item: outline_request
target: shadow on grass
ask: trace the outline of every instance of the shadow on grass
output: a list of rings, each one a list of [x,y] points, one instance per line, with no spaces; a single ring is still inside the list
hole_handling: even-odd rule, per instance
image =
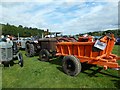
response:
[[[84,73],[89,75],[87,76],[94,77],[94,76],[97,77],[96,75],[97,73],[108,76],[113,78],[117,78],[118,79],[119,78],[120,80],[120,76],[116,76],[109,73],[103,72],[102,73],[103,68],[101,67],[95,66],[97,65],[92,65],[84,63],[82,63],[82,71],[80,72]],[[91,73],[89,73],[85,71],[88,70],[93,72]],[[92,67],[96,67],[94,69],[90,68]]]
[[[92,73],[88,73],[84,71],[89,70],[91,71],[92,70],[91,67],[96,67],[96,65],[86,64],[87,63],[82,63],[82,68],[81,72],[87,74],[89,75],[87,76],[93,77],[93,76],[97,77],[96,74],[99,73],[100,70],[102,70],[102,68],[100,68],[96,70],[95,69]],[[62,72],[64,72],[61,66],[62,66],[62,58],[64,57],[60,57],[58,58],[52,58],[50,61],[51,64],[60,65],[56,68]]]
[[[110,80],[113,81],[114,84],[116,88],[120,89],[120,80]]]
[[[98,73],[104,75],[115,78],[120,78],[119,76],[116,76],[109,73],[103,72],[102,73],[103,68],[102,67],[98,67],[98,66],[84,63],[80,64],[82,65],[82,69],[81,72],[86,74],[91,77],[98,77],[96,74]],[[58,57],[60,58],[53,58],[50,62],[51,64],[55,64],[60,66],[58,67],[57,68],[57,69],[63,72],[61,65],[62,67],[62,57]],[[94,67],[94,68],[93,69],[93,67]],[[87,71],[89,72],[86,72]]]
[[[20,49],[18,50],[25,51],[25,48],[18,48]]]
[[[82,66],[81,74],[82,73],[86,74],[90,77],[98,77],[97,73],[98,74],[101,74],[107,76],[118,79],[120,79],[120,77],[118,76],[113,75],[110,73],[109,73],[102,71],[104,69],[102,67],[98,67],[98,66],[84,63],[81,64]],[[63,73],[64,73],[63,69],[62,68],[62,58],[64,57],[54,57],[56,58],[51,58],[49,62],[50,64],[54,64],[58,66],[56,68]],[[115,86],[118,88],[120,88],[120,85],[118,85],[120,82],[120,80],[114,80]],[[47,63],[48,63],[48,62],[47,61]]]
[[[4,62],[3,65],[5,67],[10,67],[16,65],[14,64],[19,64],[12,61],[9,62]]]
[[[64,72],[62,68],[62,61],[63,57],[54,57],[56,58],[52,58],[50,61],[51,65],[52,64],[58,65],[56,68],[60,71],[64,73]]]
[[[55,57],[50,59],[50,63],[53,64],[57,65],[62,66],[62,57]]]
[[[19,60],[16,58],[13,59],[13,60],[6,62],[2,62],[4,68],[5,67],[11,67],[15,65],[19,65]]]
[[[57,69],[65,74],[62,68],[63,67],[57,67]]]
[[[95,65],[88,64],[84,63],[80,64],[82,65],[82,69],[81,72],[86,74],[91,77],[99,77],[95,75],[100,72],[102,69],[103,68],[99,68],[96,70],[90,68],[94,67],[97,68],[97,66]],[[92,73],[88,73],[86,72],[87,70],[90,71],[92,71]]]

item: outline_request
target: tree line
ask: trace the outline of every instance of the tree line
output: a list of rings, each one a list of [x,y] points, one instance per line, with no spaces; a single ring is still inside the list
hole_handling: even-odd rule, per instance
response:
[[[19,34],[20,37],[24,37],[37,36],[42,37],[42,32],[43,34],[47,31],[45,31],[41,29],[29,27],[24,27],[21,25],[17,26],[13,25],[11,25],[7,23],[8,24],[0,24],[0,28],[1,27],[3,28],[1,29],[0,30],[3,30],[1,31],[3,35],[11,35],[18,36],[18,32]]]
[[[50,33],[48,29],[46,30],[48,31],[45,31],[41,29],[29,27],[24,27],[21,25],[17,26],[13,25],[11,25],[7,23],[8,24],[0,24],[0,33],[4,35],[13,35],[17,37],[18,36],[18,32],[20,37],[24,37],[37,36],[42,37],[42,34],[45,35]],[[119,36],[120,38],[120,29],[115,29],[117,30],[110,30],[102,31],[98,31],[83,33],[86,34],[93,36],[99,36],[103,35],[107,33],[112,33],[116,36],[114,37],[118,37]],[[76,35],[80,35],[82,34],[78,34]]]
[[[83,33],[86,34],[93,36],[100,36],[104,35],[108,33],[113,33],[115,37],[120,37],[120,29],[116,29],[114,30],[110,30],[102,31],[98,31]]]

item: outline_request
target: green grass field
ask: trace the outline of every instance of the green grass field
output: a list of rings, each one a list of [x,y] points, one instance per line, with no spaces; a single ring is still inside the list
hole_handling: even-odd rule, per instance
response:
[[[25,56],[25,52],[24,51],[20,51],[23,53],[24,57],[24,67],[21,68],[19,65],[15,64],[13,66],[9,67],[2,67],[2,88],[118,88],[116,89],[120,88],[120,71],[112,70],[111,69],[105,70],[97,71],[98,67],[90,67],[90,65],[87,65],[91,68],[89,68],[81,72],[78,76],[74,77],[69,76],[65,74],[62,70],[61,64],[61,60],[59,59],[54,58],[51,62],[42,62],[38,60],[38,56],[30,58]],[[120,46],[115,45],[113,52],[114,53],[120,56]],[[85,65],[84,67],[86,67]]]

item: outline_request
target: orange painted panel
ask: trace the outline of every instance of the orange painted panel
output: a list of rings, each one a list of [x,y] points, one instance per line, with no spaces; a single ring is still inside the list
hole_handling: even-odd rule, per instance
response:
[[[85,56],[90,57],[90,55],[92,52],[92,47],[90,45],[86,45],[85,48]]]
[[[78,47],[77,46],[79,45],[73,45],[73,55],[77,55],[78,57]]]
[[[85,46],[83,45],[81,46],[80,47],[80,56],[84,56],[85,54]]]
[[[96,57],[100,55],[99,52],[92,52],[92,57]]]

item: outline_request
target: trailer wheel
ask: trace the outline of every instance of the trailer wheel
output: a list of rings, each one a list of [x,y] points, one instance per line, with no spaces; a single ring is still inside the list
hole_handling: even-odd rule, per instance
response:
[[[81,69],[81,64],[77,58],[71,55],[67,56],[66,55],[63,59],[62,64],[63,71],[68,75],[72,76],[76,76],[80,73]]]
[[[25,47],[26,54],[29,58],[30,57],[34,56],[35,52],[34,45],[29,43],[26,43],[26,49]]]
[[[21,53],[18,53],[18,62],[19,60],[18,64],[22,67],[23,67],[23,57]]]
[[[49,61],[50,53],[49,54],[48,50],[44,49],[42,49],[39,54],[39,59],[42,61],[47,61],[45,62]]]

